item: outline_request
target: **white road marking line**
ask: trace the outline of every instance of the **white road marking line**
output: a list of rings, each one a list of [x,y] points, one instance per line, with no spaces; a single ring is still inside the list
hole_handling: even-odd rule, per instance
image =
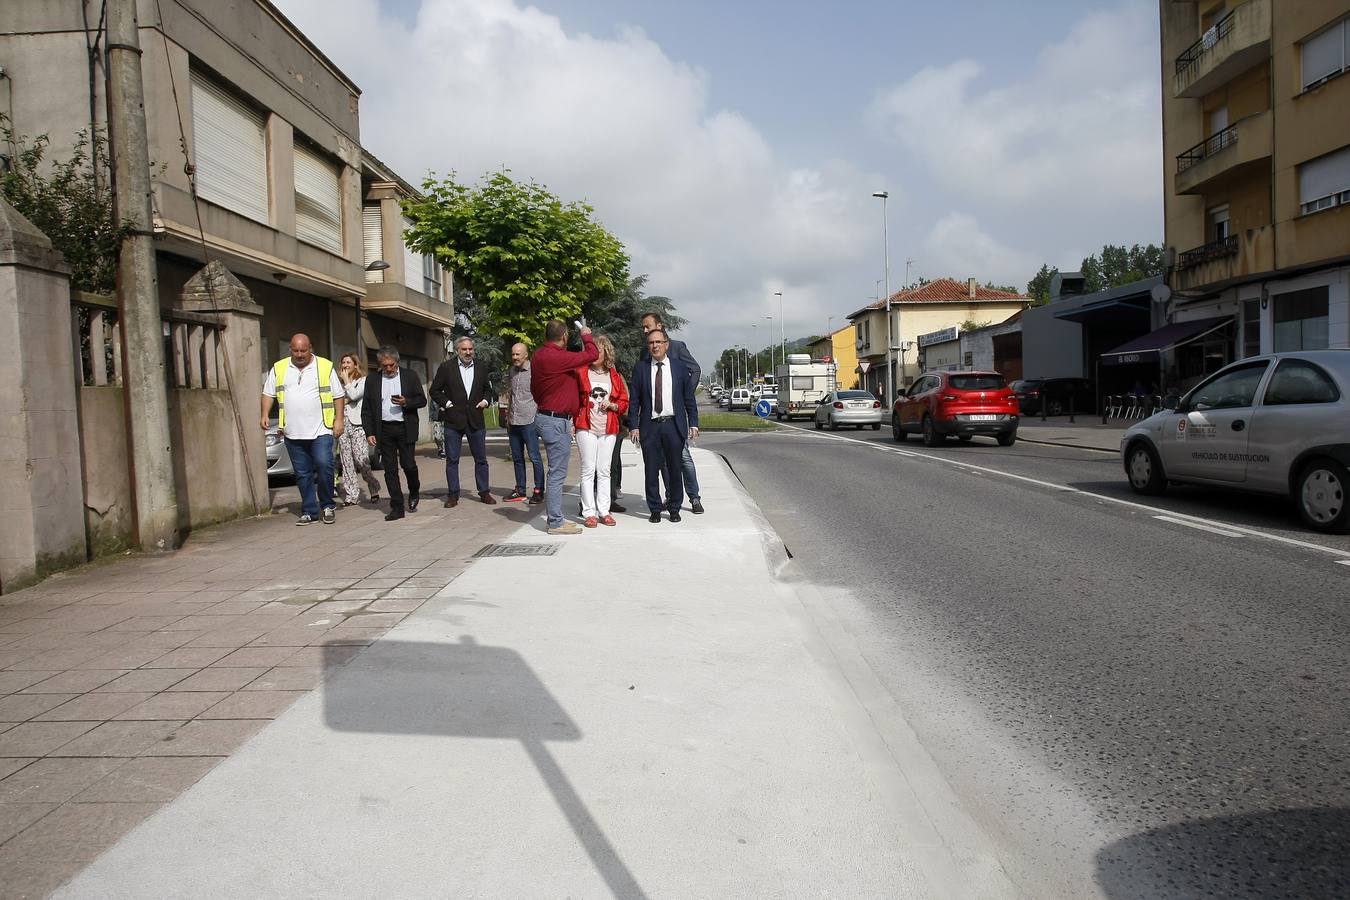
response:
[[[1153,514],[1169,512],[1158,507],[1041,480],[996,469],[974,465],[932,454],[893,448],[847,436],[819,434],[790,425],[810,438],[824,438],[847,441],[878,447],[888,452],[911,457],[921,457],[950,466],[983,472],[1061,492],[1080,494],[1094,499]],[[1347,554],[1344,550],[1261,531],[1253,528],[1210,520],[1182,513],[1168,513],[1178,519],[1232,531],[1245,536],[1254,537],[1342,557]],[[1350,560],[1337,560],[1349,566]]]
[[[1343,565],[1350,566],[1350,559],[1342,559],[1335,561],[1339,564]]]
[[[1228,537],[1234,537],[1239,538],[1244,536],[1242,533],[1228,529],[1216,527],[1196,522],[1192,522],[1169,515],[1156,515],[1152,517],[1157,520],[1193,528]]]

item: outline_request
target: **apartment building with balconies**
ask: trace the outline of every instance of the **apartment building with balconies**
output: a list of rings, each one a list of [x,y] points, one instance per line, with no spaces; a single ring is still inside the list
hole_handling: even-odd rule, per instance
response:
[[[1169,321],[1181,322],[1228,317],[1227,352],[1213,366],[1256,353],[1350,345],[1350,0],[1160,0],[1163,102],[1165,240],[1171,260]]]
[[[157,268],[161,305],[168,310],[207,260],[220,260],[262,306],[262,359],[284,356],[291,333],[309,333],[317,353],[334,356],[359,348],[367,356],[379,344],[394,344],[424,378],[447,355],[445,335],[454,321],[450,273],[406,249],[398,201],[416,191],[360,145],[359,88],[267,0],[140,0],[138,18],[152,182]],[[107,127],[98,4],[87,0],[24,0],[5,4],[5,32],[0,34],[0,61],[8,77],[14,131],[28,135],[49,134],[52,156],[61,159],[80,129]],[[390,268],[369,273],[366,265],[382,257]]]

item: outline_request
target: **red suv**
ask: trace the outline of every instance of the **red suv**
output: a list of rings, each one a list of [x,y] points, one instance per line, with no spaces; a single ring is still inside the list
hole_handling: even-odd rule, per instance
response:
[[[1015,442],[1020,412],[1016,394],[1012,392],[1001,375],[993,372],[958,371],[942,371],[922,374],[908,390],[897,395],[892,414],[893,435],[897,442],[904,442],[910,433],[920,434],[926,446],[938,446],[949,435],[955,435],[962,441],[968,441],[976,434],[995,436],[1000,446],[1010,446]]]

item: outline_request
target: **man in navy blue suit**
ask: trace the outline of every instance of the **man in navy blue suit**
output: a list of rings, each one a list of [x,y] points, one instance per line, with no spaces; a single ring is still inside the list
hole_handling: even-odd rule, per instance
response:
[[[683,363],[669,356],[670,340],[664,329],[654,329],[645,334],[646,346],[651,358],[642,360],[635,366],[630,384],[629,428],[632,441],[641,445],[644,459],[646,496],[650,522],[659,522],[661,509],[668,509],[671,522],[681,522],[680,510],[683,500],[682,455],[687,442],[696,439],[698,432],[698,415],[692,380]],[[662,503],[660,483],[663,479],[667,498]]]

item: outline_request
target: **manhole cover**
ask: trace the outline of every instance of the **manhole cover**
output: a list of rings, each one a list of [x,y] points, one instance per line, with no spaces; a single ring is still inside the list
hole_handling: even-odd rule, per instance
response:
[[[501,557],[551,556],[556,554],[559,545],[555,544],[489,544],[473,554],[473,558]]]

